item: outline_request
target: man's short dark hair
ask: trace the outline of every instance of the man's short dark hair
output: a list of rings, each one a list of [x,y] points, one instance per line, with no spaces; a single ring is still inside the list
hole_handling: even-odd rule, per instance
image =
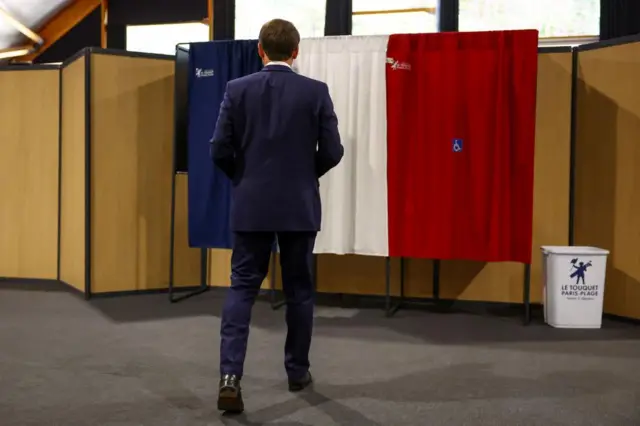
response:
[[[262,26],[259,36],[259,41],[264,51],[270,60],[275,61],[285,61],[292,57],[300,42],[300,35],[297,29],[291,22],[281,19],[273,19]]]

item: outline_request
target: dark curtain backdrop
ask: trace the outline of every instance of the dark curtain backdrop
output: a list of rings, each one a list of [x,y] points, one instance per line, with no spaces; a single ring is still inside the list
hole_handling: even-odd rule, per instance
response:
[[[459,30],[459,0],[438,0],[437,7],[438,31],[441,32],[454,32]]]
[[[174,127],[174,172],[188,172],[188,133],[189,111],[189,82],[190,74],[189,51],[186,46],[179,46],[176,51],[174,99],[174,118],[175,122]]]
[[[640,33],[640,0],[601,0],[600,35],[600,39],[604,40],[632,35]]]
[[[109,23],[107,27],[107,47],[113,49],[126,50],[127,38],[126,25],[122,24],[117,24]]]
[[[43,63],[62,62],[72,56],[79,51],[86,47],[100,47],[101,43],[101,12],[98,6],[93,12],[88,15],[67,33],[35,59],[34,63]]]
[[[202,21],[208,17],[207,0],[109,0],[109,16],[107,30],[107,48],[126,50],[126,29],[128,25],[152,25]]]
[[[353,8],[352,4],[352,0],[326,0],[325,29],[324,33],[326,36],[349,35],[352,33],[352,12]]]
[[[109,24],[140,25],[163,24],[172,23],[202,21],[208,16],[207,0],[109,0]]]
[[[233,40],[235,37],[235,0],[207,0],[209,1],[213,1],[214,13],[214,27],[213,40]]]

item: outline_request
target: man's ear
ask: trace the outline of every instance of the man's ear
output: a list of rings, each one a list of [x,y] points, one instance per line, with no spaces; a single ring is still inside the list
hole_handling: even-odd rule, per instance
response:
[[[297,48],[293,51],[292,58],[293,60],[297,59],[299,52],[299,48]]]
[[[258,42],[258,53],[261,58],[264,58],[265,54],[264,50],[260,42]]]

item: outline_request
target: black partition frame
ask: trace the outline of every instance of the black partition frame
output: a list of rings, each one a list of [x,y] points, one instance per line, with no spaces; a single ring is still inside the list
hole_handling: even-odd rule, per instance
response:
[[[434,305],[439,308],[449,309],[456,301],[440,298],[440,259],[433,259],[432,284],[433,298],[407,299],[404,294],[405,268],[407,258],[400,258],[400,293],[394,304],[390,283],[391,275],[391,257],[386,258],[385,312],[387,317],[391,317],[405,305]],[[575,51],[570,47],[540,47],[537,54],[560,53],[573,53],[572,78],[571,98],[570,153],[571,164],[570,169],[570,185],[569,214],[568,220],[569,226],[569,243],[572,244],[574,207],[573,186],[573,171],[575,120],[575,85],[577,65]],[[523,283],[523,323],[528,326],[531,321],[531,264],[527,262],[524,266]]]
[[[174,257],[175,251],[175,219],[176,197],[176,176],[187,173],[180,171],[180,161],[186,163],[188,154],[186,149],[182,150],[178,147],[188,147],[186,140],[188,136],[188,90],[189,68],[189,54],[188,45],[176,45],[174,83],[174,123],[172,181],[171,198],[169,281],[169,301],[173,304],[206,292],[209,288],[207,276],[208,268],[208,255],[206,249],[200,249],[200,284],[195,288],[189,290],[184,294],[176,296],[175,293],[185,287],[176,288],[175,283]]]
[[[73,290],[82,294],[86,300],[92,299],[91,282],[91,214],[90,209],[91,205],[90,201],[91,189],[91,157],[90,148],[91,144],[90,135],[91,137],[90,102],[91,98],[90,61],[91,48],[85,48],[70,57],[60,65],[60,119],[59,142],[59,161],[60,163],[58,193],[59,205],[58,229],[59,233],[58,244],[58,281],[66,285]],[[85,203],[84,219],[85,221],[85,232],[84,245],[85,249],[84,262],[85,273],[84,276],[84,291],[80,291],[67,283],[61,280],[60,274],[61,270],[61,232],[62,210],[62,158],[63,152],[62,148],[63,84],[63,71],[66,67],[79,60],[83,60],[85,65],[84,74],[84,84],[85,88],[84,99],[84,138],[85,154],[84,158],[85,176],[84,181]]]

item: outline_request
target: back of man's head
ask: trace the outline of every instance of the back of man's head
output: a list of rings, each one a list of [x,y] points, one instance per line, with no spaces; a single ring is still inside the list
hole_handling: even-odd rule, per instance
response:
[[[259,36],[259,42],[270,61],[286,61],[293,57],[298,48],[300,41],[300,35],[297,29],[291,22],[281,19],[273,19],[262,26]]]

